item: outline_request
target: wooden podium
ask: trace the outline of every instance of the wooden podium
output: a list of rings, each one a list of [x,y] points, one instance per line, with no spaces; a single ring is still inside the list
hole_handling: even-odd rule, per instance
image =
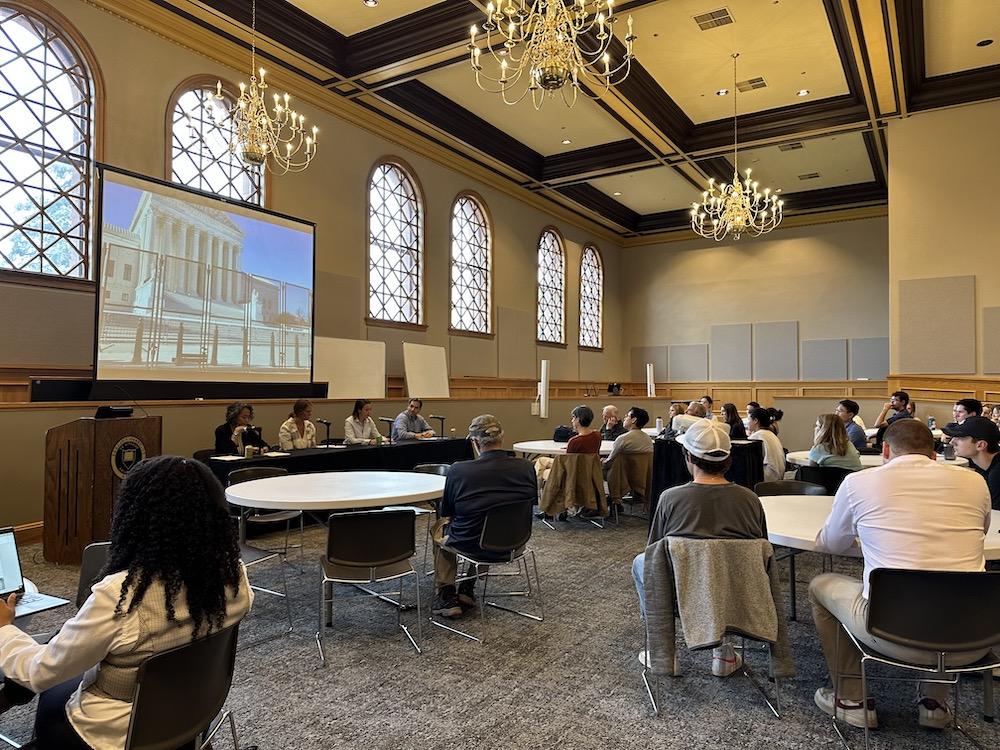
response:
[[[84,418],[49,429],[46,433],[46,446],[43,551],[46,561],[62,564],[79,564],[84,547],[91,542],[109,540],[112,513],[119,486],[129,468],[143,458],[160,455],[162,418],[158,416],[145,417],[100,419]]]

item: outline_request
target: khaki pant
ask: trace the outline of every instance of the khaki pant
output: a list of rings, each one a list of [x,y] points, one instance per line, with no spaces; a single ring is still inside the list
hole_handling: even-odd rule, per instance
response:
[[[887,657],[922,665],[935,666],[938,660],[935,653],[898,645],[872,636],[867,630],[868,600],[862,596],[863,581],[839,574],[825,573],[813,579],[809,588],[814,620],[831,678],[835,682],[838,674],[843,675],[838,692],[841,699],[860,702],[862,695],[860,678],[847,675],[860,675],[861,653],[845,633],[844,627],[861,642]],[[951,686],[945,684],[921,682],[920,694],[945,703]],[[974,662],[986,654],[986,650],[951,655],[946,662],[948,666],[959,666]]]
[[[446,548],[448,541],[446,531],[449,518],[439,518],[434,524],[431,532],[434,546],[435,584],[436,591],[446,586],[455,587],[456,583],[458,563],[456,553]],[[470,563],[465,574],[470,577],[477,575],[476,566]],[[481,574],[488,572],[488,566],[480,565],[478,573]]]

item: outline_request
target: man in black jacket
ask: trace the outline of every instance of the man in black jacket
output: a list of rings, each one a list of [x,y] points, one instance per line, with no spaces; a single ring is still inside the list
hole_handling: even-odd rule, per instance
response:
[[[479,540],[488,510],[495,505],[516,500],[537,502],[537,481],[534,469],[528,461],[510,456],[503,450],[503,428],[495,416],[487,414],[475,417],[469,428],[469,436],[479,451],[478,459],[454,463],[447,476],[433,536],[435,544],[435,582],[437,592],[433,607],[434,614],[447,617],[459,617],[464,609],[475,606],[474,588],[476,579],[463,581],[456,592],[457,558],[453,550],[466,553],[478,559],[490,559],[491,554],[479,548]],[[475,567],[470,565],[466,575],[476,575]]]

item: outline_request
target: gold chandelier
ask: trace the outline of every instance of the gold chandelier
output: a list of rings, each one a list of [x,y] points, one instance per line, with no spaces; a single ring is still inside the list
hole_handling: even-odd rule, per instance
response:
[[[733,53],[734,86],[732,90],[734,103],[734,175],[731,183],[716,183],[714,178],[709,179],[708,190],[702,193],[702,202],[693,202],[691,212],[691,227],[700,236],[720,241],[731,233],[735,241],[745,233],[755,237],[770,232],[781,222],[783,201],[778,199],[779,190],[772,193],[769,187],[759,192],[757,181],[751,180],[751,169],[747,168],[741,182],[738,164],[737,105],[736,61],[740,53]]]
[[[256,67],[256,0],[253,0],[251,31],[251,74],[249,86],[240,81],[240,96],[228,113],[228,117],[232,120],[233,134],[229,144],[229,151],[236,154],[248,165],[263,167],[276,174],[304,171],[316,155],[318,127],[312,127],[310,136],[305,133],[305,116],[289,108],[290,100],[289,94],[273,94],[273,117],[269,113],[265,98],[268,85],[265,80],[265,69]],[[224,100],[221,81],[218,81],[215,99]]]
[[[479,88],[489,93],[500,94],[507,105],[515,105],[530,94],[535,109],[541,108],[546,93],[553,97],[558,90],[567,106],[574,106],[579,92],[596,99],[628,76],[634,55],[632,49],[636,37],[632,32],[632,17],[628,17],[628,32],[624,39],[624,54],[612,48],[614,26],[618,19],[614,14],[614,0],[577,0],[567,3],[562,0],[499,0],[487,3],[483,48],[478,43],[480,29],[475,25],[470,28],[470,59]],[[484,72],[483,57],[496,74]],[[613,67],[611,57],[620,55]]]

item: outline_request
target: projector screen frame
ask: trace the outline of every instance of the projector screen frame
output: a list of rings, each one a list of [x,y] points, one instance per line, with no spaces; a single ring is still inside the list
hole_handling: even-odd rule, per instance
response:
[[[93,278],[95,291],[94,306],[92,391],[104,391],[100,386],[108,384],[131,395],[133,389],[142,393],[147,399],[151,384],[178,384],[171,391],[187,388],[194,392],[207,390],[216,391],[229,385],[235,385],[240,397],[252,397],[258,390],[262,397],[274,397],[276,391],[292,392],[298,388],[314,397],[314,360],[316,309],[316,223],[260,206],[171,182],[106,163],[94,161],[94,203],[96,210],[92,216],[93,236]],[[140,379],[102,379],[98,378],[99,337],[102,295],[101,275],[104,258],[102,252],[104,204],[104,181],[106,172],[122,175],[128,178],[191,194],[210,201],[300,224],[312,228],[310,336],[310,355],[309,380],[303,383],[255,381],[165,379],[152,381]],[[261,386],[256,392],[254,385]]]

